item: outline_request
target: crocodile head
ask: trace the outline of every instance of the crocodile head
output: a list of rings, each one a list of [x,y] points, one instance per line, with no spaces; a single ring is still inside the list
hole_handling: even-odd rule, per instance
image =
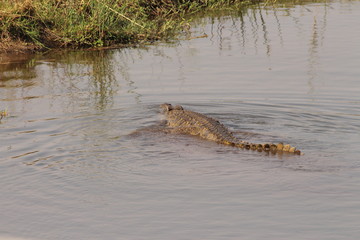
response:
[[[173,110],[183,110],[183,107],[179,105],[174,106],[170,104],[166,103],[160,105],[161,108],[165,113]]]

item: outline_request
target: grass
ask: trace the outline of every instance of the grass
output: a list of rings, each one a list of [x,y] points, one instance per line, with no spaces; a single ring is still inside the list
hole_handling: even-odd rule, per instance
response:
[[[119,44],[130,44],[155,41],[161,39],[171,38],[180,31],[185,29],[194,14],[208,10],[226,8],[238,8],[257,1],[233,0],[0,0],[0,51],[13,50],[36,50],[54,48],[69,48],[101,47]]]

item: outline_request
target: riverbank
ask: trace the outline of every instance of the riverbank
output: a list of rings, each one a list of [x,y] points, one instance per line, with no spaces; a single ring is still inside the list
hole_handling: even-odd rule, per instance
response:
[[[260,2],[255,0],[248,1],[240,0],[158,0],[122,0],[118,1],[108,0],[88,0],[74,1],[52,0],[1,0],[0,5],[0,52],[14,52],[35,51],[56,48],[88,48],[105,47],[126,44],[135,44],[169,39],[181,31],[188,31],[192,15],[199,12],[216,9],[235,8],[240,8],[246,5]]]

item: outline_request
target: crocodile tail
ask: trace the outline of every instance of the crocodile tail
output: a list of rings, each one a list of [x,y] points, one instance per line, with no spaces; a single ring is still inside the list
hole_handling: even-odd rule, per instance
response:
[[[236,146],[240,148],[247,149],[256,150],[261,152],[262,151],[276,153],[285,152],[292,153],[298,155],[302,155],[302,152],[294,147],[288,144],[278,143],[279,144],[269,143],[258,144],[245,142],[241,141],[241,142],[236,144]]]

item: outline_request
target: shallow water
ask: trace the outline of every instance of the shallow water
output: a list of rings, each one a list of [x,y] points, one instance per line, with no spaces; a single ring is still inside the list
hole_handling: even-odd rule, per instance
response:
[[[7,109],[10,115],[0,122],[0,207],[0,239],[14,238],[29,239],[296,239],[360,239],[360,147],[360,80],[360,31],[358,22],[360,17],[360,1],[334,1],[292,6],[258,7],[222,16],[210,16],[196,20],[192,33],[184,33],[183,40],[143,47],[100,51],[52,52],[47,54],[7,59],[2,57],[0,67],[0,110]],[[253,142],[278,141],[287,142],[299,148],[306,154],[302,156],[282,155],[270,155],[223,146],[195,138],[152,131],[137,130],[157,125],[163,120],[158,107],[163,102],[175,103],[218,119],[241,137]]]

